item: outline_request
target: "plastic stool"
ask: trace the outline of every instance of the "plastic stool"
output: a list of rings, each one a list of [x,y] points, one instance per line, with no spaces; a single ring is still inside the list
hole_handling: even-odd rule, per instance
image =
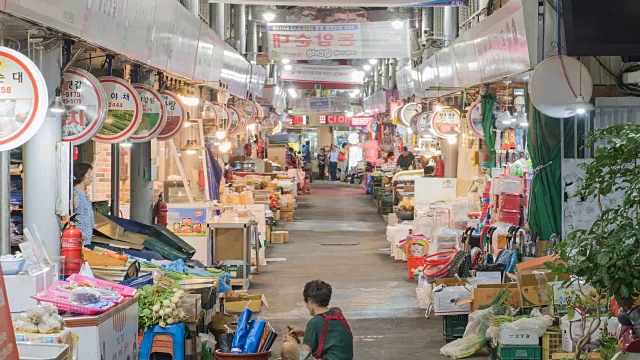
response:
[[[171,355],[174,360],[183,360],[185,356],[185,340],[186,336],[184,323],[180,323],[163,327],[157,325],[152,328],[145,331],[140,349],[140,360],[149,360],[152,353],[165,353]]]

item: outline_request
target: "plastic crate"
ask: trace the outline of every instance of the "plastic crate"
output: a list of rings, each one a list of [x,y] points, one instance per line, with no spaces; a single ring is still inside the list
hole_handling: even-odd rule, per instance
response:
[[[552,358],[552,354],[562,352],[562,336],[561,331],[557,328],[551,328],[545,332],[542,338],[542,360],[549,360]]]
[[[378,214],[388,214],[394,211],[392,206],[384,206],[382,207],[378,207]]]
[[[496,350],[497,360],[541,360],[541,346],[535,346],[531,345],[525,346],[514,346],[498,345]]]
[[[468,315],[466,314],[464,315],[447,315],[443,316],[443,338],[447,343],[463,337],[466,327],[468,323]]]
[[[244,270],[248,267],[246,265],[233,263],[225,263],[223,264],[222,265],[222,270],[227,273],[231,274],[231,278],[242,279],[248,278],[249,273]]]

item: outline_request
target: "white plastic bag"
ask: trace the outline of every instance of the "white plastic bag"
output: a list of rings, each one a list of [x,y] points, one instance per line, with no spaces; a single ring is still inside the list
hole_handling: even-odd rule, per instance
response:
[[[491,320],[495,315],[495,309],[491,308],[472,312],[469,316],[469,320],[463,338],[459,339],[447,344],[439,350],[442,355],[450,357],[454,359],[465,358],[472,356],[486,345],[488,340],[486,336]]]

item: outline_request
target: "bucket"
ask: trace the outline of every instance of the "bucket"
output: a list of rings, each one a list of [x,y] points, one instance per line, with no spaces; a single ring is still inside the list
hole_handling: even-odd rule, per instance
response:
[[[236,354],[222,353],[217,350],[214,355],[215,355],[216,359],[221,360],[228,360],[226,359],[233,360],[267,360],[271,358],[271,351],[261,353],[251,354]]]
[[[407,262],[409,277],[409,279],[414,280],[415,280],[415,276],[414,275],[413,270],[419,267],[424,267],[424,257],[408,256],[407,258]]]

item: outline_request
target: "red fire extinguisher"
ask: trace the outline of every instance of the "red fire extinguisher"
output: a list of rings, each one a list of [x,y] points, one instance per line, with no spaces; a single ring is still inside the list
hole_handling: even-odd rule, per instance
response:
[[[229,184],[233,183],[233,171],[231,167],[229,165],[225,173],[225,181],[228,185]]]
[[[82,253],[83,243],[82,233],[79,228],[75,226],[75,220],[76,216],[73,215],[63,229],[61,239],[61,255],[64,256],[64,264],[63,266],[64,274],[68,276],[79,272],[83,263]]]
[[[435,176],[438,177],[444,177],[445,170],[445,166],[444,162],[441,157],[439,157],[435,165]]]
[[[163,193],[159,193],[158,200],[154,205],[153,210],[152,218],[154,224],[160,224],[166,227],[168,224],[168,205],[163,200]]]

